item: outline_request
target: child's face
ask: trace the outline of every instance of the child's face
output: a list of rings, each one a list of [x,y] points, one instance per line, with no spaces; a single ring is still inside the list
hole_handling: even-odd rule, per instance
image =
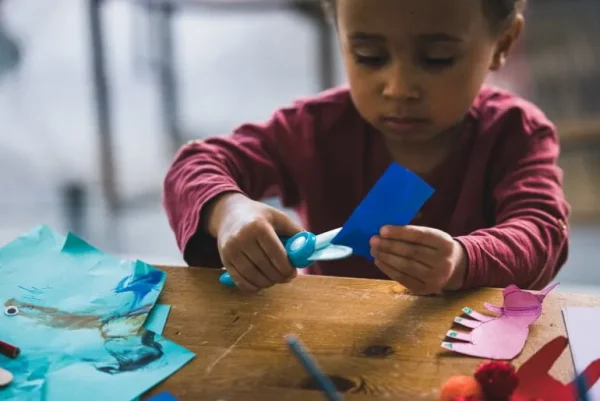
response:
[[[389,140],[407,143],[422,143],[432,139],[460,121],[470,107],[482,84],[489,69],[499,67],[516,34],[493,34],[482,8],[482,0],[337,0],[338,30],[353,99],[360,113]]]

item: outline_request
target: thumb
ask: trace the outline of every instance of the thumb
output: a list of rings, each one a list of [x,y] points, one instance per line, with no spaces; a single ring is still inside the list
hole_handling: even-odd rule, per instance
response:
[[[288,236],[292,236],[303,230],[301,226],[293,220],[290,216],[283,212],[274,208],[273,208],[269,217],[269,219],[274,229],[278,235]]]

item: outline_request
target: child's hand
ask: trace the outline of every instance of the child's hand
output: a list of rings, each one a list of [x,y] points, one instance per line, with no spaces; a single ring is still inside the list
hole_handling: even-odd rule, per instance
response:
[[[213,205],[207,217],[210,232],[215,233],[222,262],[233,280],[240,289],[251,292],[270,287],[275,284],[288,282],[297,276],[297,271],[289,262],[285,248],[278,235],[291,236],[302,230],[287,214],[262,203],[254,201],[240,194],[226,194]]]
[[[385,226],[380,232],[380,236],[376,236],[371,239],[371,252],[376,264],[384,273],[404,286],[415,294],[424,295],[436,293],[442,290],[457,290],[463,285],[466,268],[466,257],[461,245],[445,232],[431,228],[415,226]]]

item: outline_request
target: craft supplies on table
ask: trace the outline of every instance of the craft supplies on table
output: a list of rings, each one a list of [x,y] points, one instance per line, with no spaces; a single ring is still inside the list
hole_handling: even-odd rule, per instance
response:
[[[170,306],[155,304],[166,280],[166,273],[141,261],[124,261],[101,252],[73,234],[62,236],[45,226],[40,226],[17,238],[0,249],[0,292],[5,313],[0,316],[0,339],[9,345],[8,352],[17,343],[21,353],[13,359],[0,354],[0,367],[14,376],[11,383],[0,389],[0,400],[65,400],[78,399],[83,392],[87,401],[131,401],[174,373],[194,357],[194,353],[161,336]],[[0,371],[0,379],[7,376]]]
[[[440,401],[454,401],[465,398],[472,397],[482,401],[504,400],[509,401],[529,401],[533,400],[556,401],[586,401],[590,398],[588,392],[589,386],[594,384],[600,375],[600,359],[586,366],[584,373],[566,384],[553,377],[550,372],[554,364],[569,344],[565,336],[558,336],[547,343],[537,351],[517,369],[509,362],[486,361],[479,364],[472,377],[466,376],[456,376],[449,378],[440,390]]]

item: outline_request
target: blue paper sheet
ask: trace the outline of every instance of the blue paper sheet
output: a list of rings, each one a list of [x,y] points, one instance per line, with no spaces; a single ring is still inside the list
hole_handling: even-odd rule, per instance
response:
[[[378,234],[382,226],[389,225],[406,225],[410,223],[423,205],[431,196],[434,192],[433,188],[414,173],[396,163],[392,163],[363,200],[357,207],[332,242],[333,244],[344,245],[353,249],[353,254],[362,256],[372,261],[369,242],[372,237]]]
[[[153,308],[166,279],[166,273],[140,261],[123,261],[101,252],[74,235],[62,237],[46,226],[41,226],[0,248],[0,300],[4,307],[17,306],[20,312],[15,316],[0,315],[0,339],[21,347],[21,355],[13,360],[0,355],[0,366],[12,372],[15,378],[12,384],[0,390],[0,400],[80,400],[83,393],[88,401],[128,401],[134,399],[167,377],[193,358],[194,354],[144,327],[149,313]],[[154,328],[160,327],[166,320],[165,307],[158,307],[157,315],[147,323]]]

